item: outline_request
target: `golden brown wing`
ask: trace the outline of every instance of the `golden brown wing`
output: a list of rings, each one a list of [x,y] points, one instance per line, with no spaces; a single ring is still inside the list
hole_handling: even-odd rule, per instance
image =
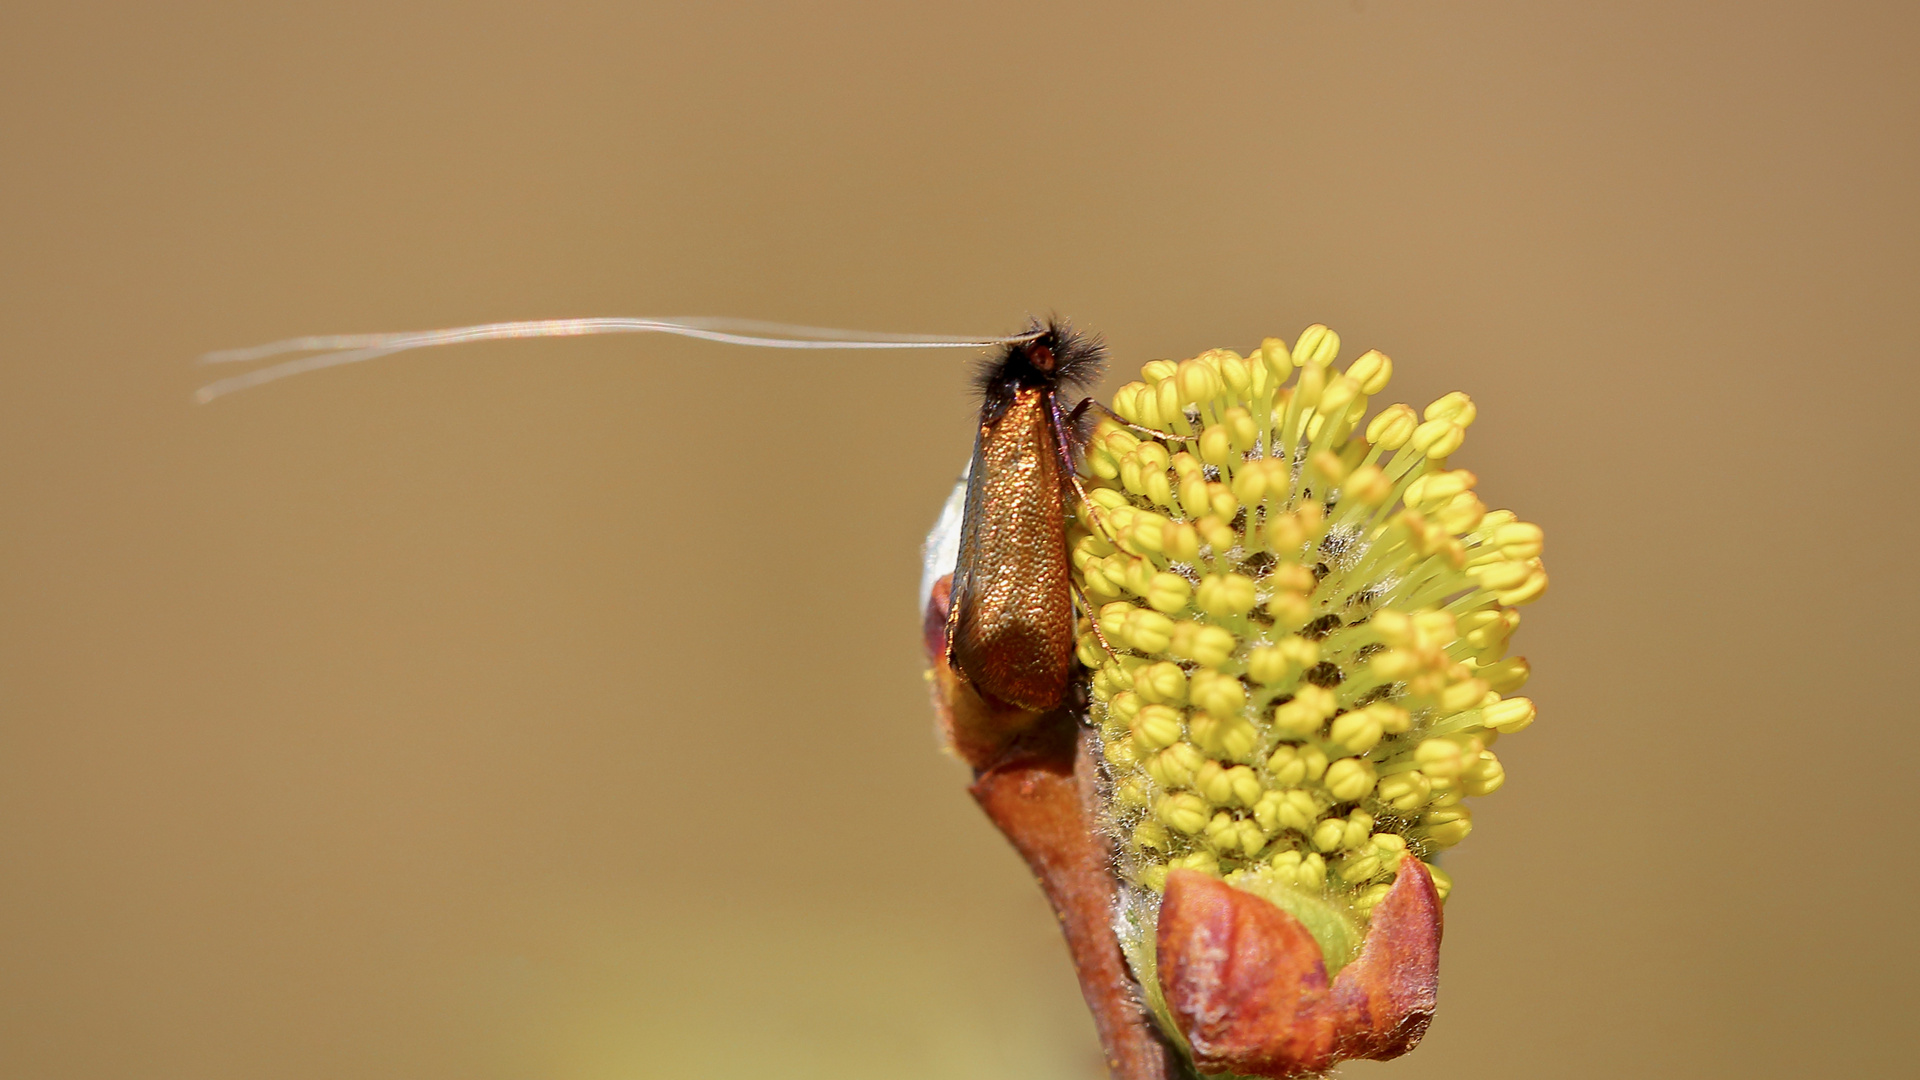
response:
[[[948,643],[948,661],[983,693],[1028,710],[1045,711],[1061,703],[1071,680],[1074,649],[1074,623],[1065,532],[1066,505],[1049,392],[1041,389],[1021,389],[998,418],[981,426],[975,451],[951,595]]]

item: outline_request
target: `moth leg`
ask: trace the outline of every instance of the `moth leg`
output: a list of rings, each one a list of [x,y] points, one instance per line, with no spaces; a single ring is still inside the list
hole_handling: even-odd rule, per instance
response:
[[[1080,402],[1068,415],[1067,422],[1071,424],[1090,408],[1098,409],[1118,424],[1138,432],[1169,441],[1192,441],[1200,438],[1200,433],[1182,434],[1158,430],[1126,420],[1109,407],[1093,398],[1089,397]]]
[[[1119,653],[1105,637],[1098,624],[1096,611],[1078,583],[1069,580],[1075,596],[1082,608],[1087,613],[1090,626],[1097,640],[1110,657],[1119,658]]]
[[[1091,522],[1106,541],[1118,548],[1119,544],[1116,535],[1107,523],[1105,510],[1091,500],[1079,477],[1077,464],[1074,460],[1074,447],[1069,433],[1072,429],[1071,424],[1093,399],[1084,400],[1069,416],[1062,416],[1057,402],[1050,403],[1052,408],[1057,451],[1060,459],[1062,473],[1068,480],[1081,504],[1087,507]]]

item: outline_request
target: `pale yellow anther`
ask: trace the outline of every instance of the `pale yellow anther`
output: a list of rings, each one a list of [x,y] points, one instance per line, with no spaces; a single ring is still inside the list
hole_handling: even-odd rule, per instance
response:
[[[1096,666],[1091,682],[1091,690],[1096,700],[1107,703],[1111,712],[1111,701],[1119,691],[1118,684],[1113,678],[1114,672],[1111,664],[1089,666]]]
[[[1452,846],[1464,839],[1472,830],[1471,812],[1464,806],[1431,809],[1421,816],[1422,831],[1433,846],[1443,848]]]
[[[1267,488],[1268,469],[1259,467],[1246,467],[1236,471],[1231,484],[1231,492],[1243,505],[1252,506],[1257,504],[1266,496]]]
[[[1155,850],[1164,851],[1170,846],[1171,838],[1165,825],[1156,819],[1148,818],[1137,823],[1133,832],[1133,841],[1143,847]]]
[[[1328,766],[1324,781],[1327,790],[1337,801],[1348,802],[1360,800],[1375,789],[1376,782],[1376,772],[1371,762],[1363,758],[1343,758],[1333,762]]]
[[[1237,454],[1244,454],[1256,445],[1260,432],[1259,426],[1250,410],[1243,406],[1236,406],[1227,409],[1223,414],[1223,420],[1231,445]]]
[[[1528,522],[1515,521],[1496,527],[1489,535],[1489,542],[1499,549],[1504,557],[1515,560],[1527,560],[1539,556],[1543,548],[1544,533],[1539,525]]]
[[[1233,856],[1243,855],[1250,856],[1256,855],[1266,845],[1266,836],[1253,821],[1236,819],[1224,812],[1219,812],[1211,819],[1206,830],[1208,840],[1222,855]]]
[[[1225,557],[1240,537],[1227,522],[1218,518],[1209,516],[1194,523],[1203,542],[1211,548],[1215,558]]]
[[[1436,892],[1440,900],[1445,901],[1452,890],[1453,884],[1451,877],[1444,871],[1430,864],[1425,864],[1434,884]]]
[[[1156,893],[1163,893],[1170,866],[1157,864],[1148,866],[1141,871],[1137,880],[1144,887]]]
[[[1302,858],[1296,873],[1299,884],[1312,889],[1318,889],[1324,885],[1327,873],[1327,867],[1324,859],[1319,853],[1309,853]]]
[[[1157,784],[1166,789],[1185,787],[1192,784],[1197,773],[1206,763],[1206,759],[1193,745],[1183,742],[1179,742],[1144,758],[1142,764],[1148,774]]]
[[[1234,760],[1243,760],[1259,746],[1259,733],[1250,721],[1239,715],[1222,716],[1204,712],[1194,712],[1188,719],[1193,741],[1200,749],[1214,756]]]
[[[1286,381],[1295,366],[1286,343],[1279,338],[1268,337],[1263,340],[1256,356],[1273,376],[1273,385],[1278,385]]]
[[[1370,915],[1374,908],[1385,899],[1391,890],[1391,886],[1383,882],[1366,888],[1356,895],[1353,902],[1356,910],[1365,915]]]
[[[1520,606],[1538,599],[1546,590],[1548,583],[1548,577],[1539,559],[1535,558],[1528,561],[1531,572],[1525,581],[1515,587],[1496,593],[1495,598],[1499,603],[1511,606]]]
[[[1380,506],[1392,494],[1393,484],[1377,464],[1365,464],[1348,476],[1341,489],[1343,500],[1370,507]]]
[[[1169,637],[1167,648],[1173,655],[1192,660],[1208,668],[1221,668],[1231,660],[1238,645],[1238,639],[1229,631],[1221,627],[1190,621],[1177,624]]]
[[[1289,558],[1296,557],[1309,540],[1317,535],[1320,522],[1317,515],[1304,507],[1292,511],[1271,516],[1268,523],[1267,534],[1268,542],[1273,550]],[[1308,503],[1308,507],[1318,507],[1318,503]]]
[[[1465,795],[1472,797],[1480,797],[1491,794],[1503,785],[1505,778],[1504,769],[1494,753],[1483,750],[1469,761],[1460,778],[1460,786]]]
[[[1450,612],[1443,610],[1425,610],[1417,613],[1412,617],[1422,645],[1428,647],[1438,647],[1452,640],[1458,634],[1456,617]]]
[[[1402,734],[1411,728],[1411,716],[1405,708],[1387,701],[1376,701],[1357,711],[1371,715],[1386,734]]]
[[[1164,550],[1167,556],[1175,562],[1191,564],[1198,559],[1200,550],[1199,533],[1193,524],[1186,522],[1178,522],[1163,531]]]
[[[1186,426],[1185,410],[1177,380],[1169,379],[1154,385],[1151,391],[1154,408],[1160,418],[1161,423],[1170,427],[1182,428]]]
[[[1381,679],[1388,681],[1408,680],[1426,670],[1427,662],[1421,653],[1413,649],[1402,647],[1389,649],[1372,655],[1367,664],[1368,670]]]
[[[1149,605],[1163,613],[1174,614],[1184,609],[1192,595],[1192,588],[1185,578],[1171,573],[1162,572],[1153,574],[1143,594]]]
[[[1397,773],[1380,779],[1376,792],[1381,801],[1404,813],[1418,808],[1426,804],[1431,796],[1432,788],[1429,779],[1421,772],[1415,770]]]
[[[1162,661],[1150,664],[1134,673],[1133,682],[1135,692],[1144,703],[1184,706],[1188,700],[1188,681],[1185,671],[1174,663]]]
[[[1224,525],[1232,521],[1240,509],[1238,501],[1234,496],[1229,485],[1217,481],[1207,483],[1209,512]],[[1236,536],[1233,540],[1224,545],[1229,548],[1240,539]]]
[[[1267,845],[1267,838],[1255,823],[1249,820],[1241,819],[1236,824],[1239,835],[1241,850],[1247,858],[1256,858]]]
[[[1347,466],[1340,455],[1330,450],[1319,450],[1310,455],[1308,463],[1312,471],[1327,479],[1330,484],[1338,485],[1346,478]]]
[[[1214,424],[1208,426],[1203,430],[1199,445],[1201,458],[1209,464],[1219,467],[1227,466],[1238,458],[1238,454],[1232,446],[1228,429],[1222,424]]]
[[[1173,479],[1167,476],[1165,469],[1156,469],[1140,476],[1140,486],[1143,495],[1155,505],[1163,505],[1169,509],[1173,509]]]
[[[1520,619],[1519,613],[1511,609],[1484,608],[1463,615],[1459,621],[1462,638],[1481,660],[1488,663],[1500,658],[1513,632],[1517,629]]]
[[[1122,770],[1139,763],[1140,753],[1130,736],[1107,741],[1103,748],[1103,754],[1110,763]]]
[[[1451,779],[1459,775],[1464,765],[1459,744],[1444,738],[1424,739],[1415,749],[1414,758],[1421,772],[1431,779]]]
[[[1208,807],[1203,799],[1193,793],[1175,792],[1161,796],[1156,802],[1154,809],[1155,816],[1168,827],[1190,836],[1201,832],[1209,819]]]
[[[1472,678],[1447,686],[1435,698],[1442,713],[1455,713],[1474,707],[1484,698],[1489,688],[1483,680]]]
[[[1327,379],[1324,368],[1317,366],[1304,366],[1300,371],[1294,390],[1294,400],[1302,410],[1312,410],[1317,408],[1321,395],[1325,391]]]
[[[1113,398],[1112,407],[1115,413],[1133,423],[1142,423],[1139,404],[1140,396],[1146,389],[1143,383],[1129,382],[1116,390]]]
[[[1363,393],[1373,395],[1384,389],[1391,377],[1392,363],[1386,355],[1376,350],[1369,350],[1354,361],[1348,368],[1346,374],[1359,384]]]
[[[1152,793],[1149,786],[1138,776],[1127,779],[1117,784],[1114,789],[1115,799],[1120,806],[1129,809],[1143,809],[1149,805]]]
[[[1310,365],[1323,368],[1337,358],[1340,342],[1338,335],[1323,324],[1314,324],[1305,329],[1295,343],[1291,356],[1295,366],[1306,367]]]
[[[1291,787],[1320,780],[1329,766],[1329,760],[1324,752],[1315,746],[1296,746],[1284,744],[1274,750],[1268,761],[1268,769],[1276,784],[1282,787]]]
[[[1080,634],[1076,639],[1075,654],[1081,664],[1089,668],[1097,667],[1106,656],[1106,652],[1098,638],[1092,632]]]
[[[1228,777],[1228,767],[1217,761],[1204,761],[1192,779],[1192,787],[1211,803],[1217,806],[1233,806],[1238,802],[1232,782]],[[1254,799],[1258,800],[1259,794],[1257,790]]]
[[[1200,850],[1171,860],[1168,865],[1169,869],[1192,869],[1216,877],[1220,877],[1220,867],[1217,856],[1212,851]]]
[[[1082,569],[1090,563],[1103,558],[1113,553],[1113,548],[1101,537],[1089,534],[1081,537],[1074,543],[1071,559],[1072,565],[1077,569]]]
[[[1419,421],[1413,409],[1406,404],[1395,404],[1379,413],[1369,424],[1366,430],[1366,438],[1369,443],[1384,451],[1394,451],[1405,445],[1415,431]]]
[[[1138,554],[1156,554],[1165,551],[1165,531],[1172,525],[1171,521],[1162,515],[1148,511],[1135,511],[1125,525],[1121,540]]]
[[[1113,580],[1106,572],[1102,561],[1094,561],[1081,569],[1083,587],[1095,603],[1104,603],[1118,598],[1124,590],[1121,582]]]
[[[1196,518],[1206,515],[1210,509],[1210,498],[1205,477],[1200,473],[1190,473],[1179,480],[1176,490],[1182,512],[1186,517]]]
[[[1312,617],[1313,611],[1307,594],[1282,589],[1276,591],[1269,599],[1266,609],[1279,628],[1289,630],[1301,627]],[[1265,682],[1278,682],[1280,677],[1266,678],[1255,676]]]
[[[1290,830],[1303,834],[1310,834],[1314,829],[1323,808],[1321,802],[1312,791],[1298,788],[1284,791],[1269,791],[1262,795],[1254,807],[1255,819],[1271,832]]]
[[[1464,393],[1455,390],[1434,401],[1424,410],[1423,418],[1429,421],[1445,419],[1463,429],[1472,425],[1477,413],[1476,408],[1470,397]]]
[[[1477,482],[1477,476],[1468,469],[1431,472],[1419,476],[1409,484],[1402,495],[1406,505],[1426,513],[1432,513],[1454,497],[1470,490]]]
[[[1237,802],[1243,806],[1251,807],[1261,798],[1265,790],[1257,774],[1251,768],[1244,766],[1236,766],[1227,771],[1226,776]]]
[[[1349,754],[1365,754],[1378,744],[1385,731],[1377,715],[1364,709],[1343,714],[1334,718],[1329,729],[1329,740],[1345,749]]]
[[[1348,848],[1356,848],[1367,842],[1372,833],[1375,822],[1374,816],[1363,810],[1356,809],[1350,813],[1345,822],[1342,846]]]
[[[1145,705],[1135,716],[1130,725],[1133,741],[1138,749],[1155,750],[1170,746],[1179,741],[1181,736],[1181,723],[1183,716],[1181,710],[1163,705]]]
[[[1089,440],[1084,457],[1085,471],[1100,479],[1111,480],[1119,475],[1119,460],[1108,448],[1104,440]]]
[[[1486,537],[1490,537],[1500,528],[1518,521],[1517,516],[1511,510],[1491,510],[1483,520],[1479,531]]]
[[[1246,706],[1246,689],[1238,678],[1216,671],[1203,669],[1193,673],[1190,694],[1191,704],[1195,707],[1217,715],[1237,714]]]
[[[1448,419],[1437,419],[1422,423],[1414,432],[1409,442],[1413,449],[1432,458],[1446,458],[1456,451],[1464,441],[1464,429]]]
[[[1172,454],[1164,444],[1152,441],[1145,441],[1140,444],[1131,455],[1139,464],[1143,472],[1163,472],[1170,468]]]
[[[1510,694],[1524,686],[1530,674],[1530,666],[1524,657],[1508,657],[1499,661],[1478,667],[1476,671],[1477,676],[1486,682],[1490,689],[1503,695]]]
[[[1307,593],[1312,592],[1317,584],[1317,579],[1308,567],[1295,563],[1283,563],[1274,567],[1266,579],[1273,587]]]
[[[1403,612],[1391,609],[1383,609],[1376,612],[1368,624],[1382,641],[1390,646],[1403,647],[1413,644],[1416,631],[1411,616]]]
[[[1367,850],[1342,860],[1336,866],[1336,872],[1341,879],[1351,883],[1358,883],[1368,881],[1380,873],[1384,867],[1382,858],[1377,854]]]
[[[1129,610],[1118,636],[1131,647],[1145,653],[1165,652],[1170,643],[1174,621],[1157,612],[1134,608],[1129,605]]]
[[[1201,580],[1196,595],[1196,603],[1200,610],[1216,618],[1236,618],[1245,616],[1253,609],[1257,601],[1257,587],[1252,578],[1237,572],[1221,575],[1208,575]]]
[[[1218,370],[1211,365],[1198,360],[1191,360],[1180,363],[1175,377],[1179,387],[1181,405],[1210,402],[1219,396],[1225,387]]]
[[[1303,738],[1315,735],[1336,707],[1334,695],[1327,689],[1309,684],[1301,686],[1290,700],[1276,707],[1273,722],[1276,730],[1286,737]]]
[[[1176,375],[1179,369],[1179,362],[1161,359],[1147,362],[1141,369],[1142,378],[1146,386],[1154,387]]]
[[[1243,358],[1230,350],[1218,350],[1217,365],[1228,392],[1233,397],[1245,400],[1251,398],[1254,382],[1254,361]]]
[[[1286,848],[1271,856],[1267,865],[1281,878],[1299,884],[1299,875],[1302,862],[1302,854],[1298,849]]]
[[[1467,534],[1478,526],[1487,511],[1484,504],[1473,492],[1462,492],[1449,500],[1435,512],[1435,519],[1441,528],[1456,534]]]
[[[1340,427],[1333,440],[1337,444],[1346,442],[1358,428],[1359,423],[1365,416],[1370,404],[1370,399],[1363,393],[1356,396],[1346,409],[1344,415],[1340,420]],[[1358,445],[1349,448],[1356,461],[1365,448]]]
[[[1362,393],[1360,383],[1346,374],[1329,379],[1316,406],[1319,414],[1336,422],[1343,418],[1347,409]]]
[[[1481,722],[1488,728],[1507,734],[1518,732],[1531,724],[1535,718],[1535,705],[1528,697],[1514,697],[1501,700],[1484,708]]]
[[[1109,419],[1102,419],[1096,429],[1096,439],[1103,445],[1117,458],[1131,454],[1142,442],[1141,437]]]
[[[1136,595],[1146,597],[1152,592],[1158,572],[1151,560],[1135,555],[1118,555],[1109,559],[1106,565],[1107,573],[1110,578],[1117,576],[1124,587]]]
[[[1318,823],[1311,834],[1310,842],[1315,849],[1323,853],[1329,853],[1341,850],[1346,846],[1346,823],[1344,819],[1330,818]]]
[[[1468,573],[1480,587],[1492,591],[1503,591],[1515,588],[1527,580],[1533,568],[1525,562],[1497,562],[1474,568]]]

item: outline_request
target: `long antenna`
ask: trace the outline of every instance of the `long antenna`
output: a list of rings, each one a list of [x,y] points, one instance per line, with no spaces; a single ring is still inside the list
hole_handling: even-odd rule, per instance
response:
[[[202,364],[245,363],[296,352],[316,353],[211,382],[195,391],[195,399],[203,404],[230,393],[310,371],[356,363],[409,350],[498,339],[578,336],[630,333],[663,333],[711,341],[756,347],[798,349],[986,348],[1029,340],[1043,332],[1037,329],[1010,336],[984,337],[881,333],[814,327],[720,317],[629,318],[609,317],[503,322],[437,330],[373,334],[312,336],[288,339],[259,346],[210,352],[199,359]]]

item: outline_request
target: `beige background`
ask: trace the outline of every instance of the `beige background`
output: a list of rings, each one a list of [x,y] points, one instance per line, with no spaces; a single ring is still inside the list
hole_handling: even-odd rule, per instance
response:
[[[293,335],[579,314],[728,314],[877,329],[999,333],[1050,309],[1104,331],[1125,366],[1326,323],[1397,360],[1396,399],[1470,390],[1482,414],[1457,462],[1479,472],[1486,497],[1545,524],[1554,588],[1522,629],[1543,720],[1500,748],[1512,778],[1454,860],[1441,1016],[1416,1055],[1361,1077],[1908,1076],[1914,1007],[1913,410],[1920,34],[1900,5],[1271,3],[608,5],[10,3],[0,30],[0,1076],[30,1078],[1092,1077],[1098,1052],[1044,904],[933,745],[916,638],[917,544],[969,447],[968,372],[954,354],[801,356],[647,339],[501,344],[324,374],[195,408],[196,353]]]

